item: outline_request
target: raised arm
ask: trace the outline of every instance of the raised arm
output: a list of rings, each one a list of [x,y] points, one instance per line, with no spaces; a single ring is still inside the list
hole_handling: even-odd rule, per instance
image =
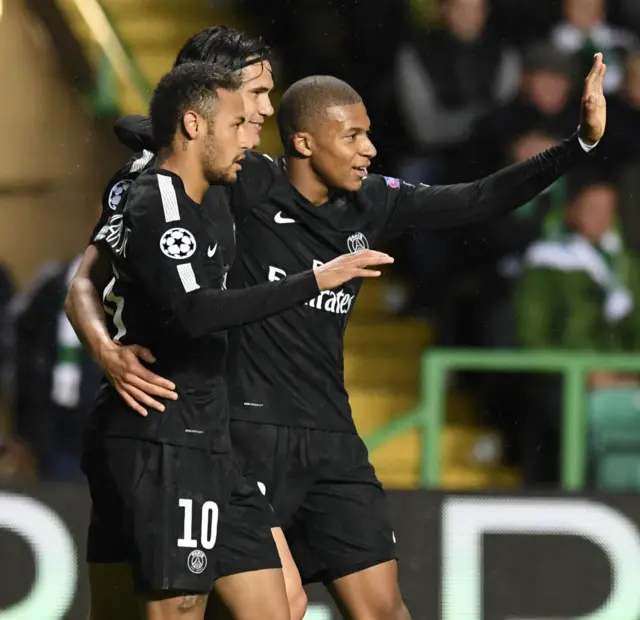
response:
[[[389,216],[386,227],[388,234],[396,234],[409,227],[432,229],[454,227],[482,221],[505,214],[530,201],[566,172],[587,158],[587,154],[599,141],[604,133],[606,122],[606,102],[601,88],[606,68],[602,61],[602,54],[597,54],[591,71],[585,81],[580,122],[578,133],[563,142],[532,158],[508,167],[475,182],[444,186],[414,186],[396,183],[386,189]]]

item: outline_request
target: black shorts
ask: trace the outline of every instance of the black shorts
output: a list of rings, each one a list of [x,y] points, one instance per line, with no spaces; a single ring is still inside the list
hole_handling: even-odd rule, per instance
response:
[[[241,421],[231,421],[231,434],[233,445],[242,461],[244,474],[255,480],[270,502],[285,534],[304,583],[319,581],[329,583],[339,578],[396,558],[395,536],[391,523],[385,493],[369,460],[367,448],[361,438],[355,434],[261,424]]]
[[[93,504],[88,537],[87,560],[91,563],[128,563],[132,567],[137,591],[141,594],[171,590],[193,593],[209,593],[217,579],[224,576],[261,569],[280,568],[281,564],[271,532],[273,514],[267,502],[254,483],[247,482],[241,474],[240,467],[232,454],[215,454],[201,450],[134,439],[92,436],[85,441],[82,467],[88,479]]]

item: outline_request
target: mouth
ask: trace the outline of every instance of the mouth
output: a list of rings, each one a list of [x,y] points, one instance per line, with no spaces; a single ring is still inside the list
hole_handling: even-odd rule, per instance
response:
[[[354,167],[353,169],[356,174],[361,178],[364,179],[368,175],[368,171],[367,170],[368,166],[362,166],[358,167]]]
[[[245,154],[240,155],[242,156],[237,157],[234,161],[232,165],[232,170],[237,171],[241,170],[242,168],[241,162],[245,159]]]
[[[263,127],[263,122],[249,121],[250,124],[255,128],[258,133],[261,132],[261,131]]]

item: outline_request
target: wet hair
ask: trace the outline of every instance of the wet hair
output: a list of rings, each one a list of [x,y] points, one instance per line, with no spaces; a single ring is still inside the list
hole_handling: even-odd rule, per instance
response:
[[[270,61],[270,48],[259,38],[254,37],[242,31],[226,26],[213,26],[195,34],[189,38],[178,54],[174,67],[190,62],[204,62],[214,65],[218,70],[233,72],[238,72],[250,65],[265,61]]]
[[[221,89],[233,91],[237,91],[241,85],[240,77],[237,72],[221,70],[213,65],[202,63],[187,63],[175,67],[160,80],[153,94],[150,106],[150,114],[155,145],[158,150],[170,146],[186,111],[194,110],[206,118],[210,117],[218,98],[217,91]]]
[[[307,77],[296,82],[287,89],[282,98],[279,108],[277,119],[281,139],[286,151],[291,149],[291,141],[295,134],[304,131],[312,131],[318,119],[322,118],[330,107],[350,105],[361,103],[362,99],[355,89],[345,82],[335,77],[318,75]]]

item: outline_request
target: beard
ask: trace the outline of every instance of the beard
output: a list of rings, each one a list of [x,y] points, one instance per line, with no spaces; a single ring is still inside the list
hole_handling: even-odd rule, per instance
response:
[[[232,169],[233,163],[223,163],[219,156],[220,152],[217,141],[210,132],[206,138],[204,143],[203,166],[207,180],[211,184],[222,184],[226,185],[235,181],[236,176]]]

